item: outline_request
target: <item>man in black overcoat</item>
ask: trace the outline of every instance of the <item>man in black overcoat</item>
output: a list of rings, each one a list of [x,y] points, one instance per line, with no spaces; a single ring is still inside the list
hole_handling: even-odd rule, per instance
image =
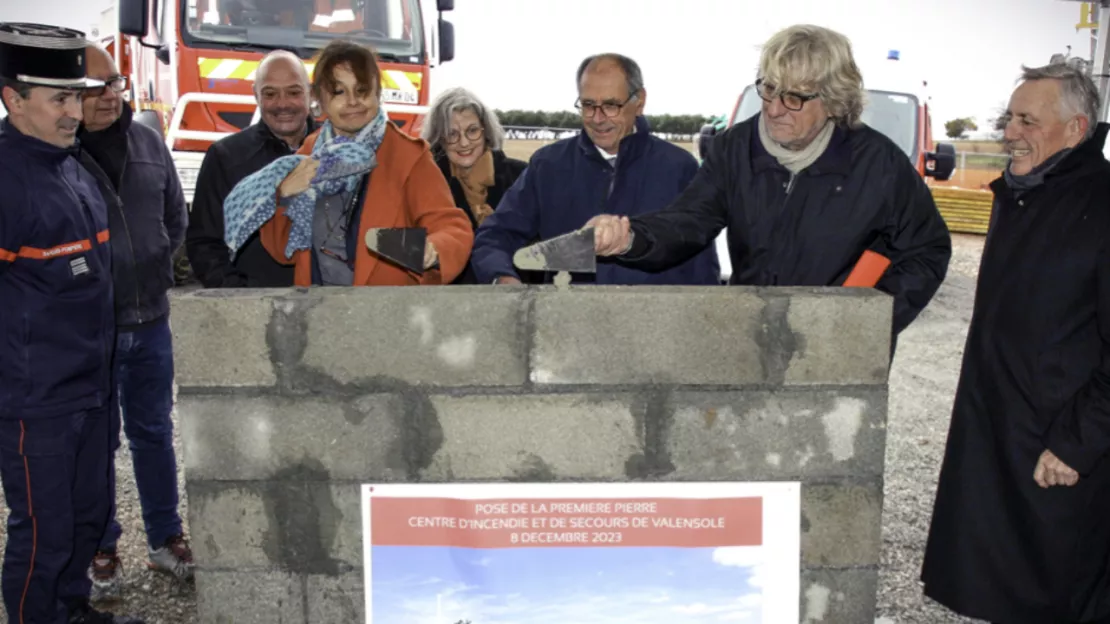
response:
[[[1006,111],[1005,145],[1012,158],[1002,177],[991,183],[995,203],[979,272],[976,296],[935,504],[922,573],[925,594],[960,614],[1002,624],[1069,624],[1110,622],[1110,461],[1105,457],[1110,446],[1110,164],[1102,153],[1109,125],[1098,122],[1098,91],[1089,76],[1065,64],[1026,69]]]

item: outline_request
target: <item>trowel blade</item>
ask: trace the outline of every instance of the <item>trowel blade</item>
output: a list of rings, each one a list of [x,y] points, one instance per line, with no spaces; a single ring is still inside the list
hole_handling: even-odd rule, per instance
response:
[[[595,248],[594,227],[586,227],[567,234],[548,239],[520,249],[513,255],[513,262],[516,268],[523,270],[552,271],[562,271],[584,273],[596,273],[597,258]]]
[[[424,259],[426,243],[426,230],[422,228],[371,228],[367,231],[365,242],[369,250],[396,264],[408,270],[421,275],[424,273]]]

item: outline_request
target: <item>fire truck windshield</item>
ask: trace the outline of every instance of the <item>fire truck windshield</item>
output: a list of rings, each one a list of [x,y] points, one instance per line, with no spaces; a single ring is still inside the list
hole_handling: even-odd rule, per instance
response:
[[[867,102],[861,117],[862,122],[887,136],[913,160],[917,147],[918,99],[910,94],[873,90],[867,90]],[[762,101],[756,92],[754,86],[749,86],[745,91],[735,115],[734,123],[739,123],[748,119],[761,111]]]
[[[418,0],[181,0],[184,18],[183,41],[189,47],[242,48],[263,50],[277,48],[297,50],[307,56],[327,45],[330,41],[341,38],[354,40],[371,45],[384,59],[418,63],[424,59],[424,39]]]

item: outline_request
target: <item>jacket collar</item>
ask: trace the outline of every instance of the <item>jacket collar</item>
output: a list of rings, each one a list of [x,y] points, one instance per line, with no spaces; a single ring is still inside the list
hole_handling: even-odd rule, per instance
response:
[[[452,181],[452,177],[449,158],[443,150],[437,148],[433,153],[433,157],[435,162],[448,181]],[[501,180],[501,173],[505,165],[506,156],[502,150],[490,150],[492,155],[495,175],[495,182]]]
[[[1091,137],[1076,146],[1054,166],[1045,173],[1045,178],[1049,179],[1055,177],[1084,172],[1094,166],[1099,166],[1105,158],[1103,152],[1110,125],[1105,122],[1101,122],[1096,125],[1095,130]]]
[[[851,150],[850,141],[851,131],[838,123],[834,128],[828,147],[814,163],[802,171],[803,174],[812,175],[833,174],[847,176],[851,171]],[[771,154],[765,149],[759,136],[758,121],[760,113],[750,119],[751,125],[750,130],[751,134],[750,145],[753,168],[757,173],[771,169],[785,170]]]
[[[617,163],[633,161],[645,151],[651,138],[651,130],[650,125],[644,116],[638,116],[635,121],[635,132],[621,140],[618,146]],[[578,135],[578,147],[589,157],[600,161],[602,158],[596,146],[585,131],[581,130]]]
[[[268,142],[272,141],[282,145],[289,149],[290,153],[294,153],[300,148],[292,148],[287,142],[276,135],[264,121],[260,120],[250,128],[263,140]],[[319,127],[320,125],[310,113],[306,120],[306,127],[305,138],[310,137]]]
[[[122,107],[120,117],[110,126],[102,130],[94,132],[89,131],[83,121],[79,127],[78,134],[78,140],[91,134],[97,134],[119,132],[123,134],[127,134],[131,126],[133,119],[133,112],[130,106],[124,103]]]
[[[78,157],[79,151],[76,141],[72,147],[61,148],[34,137],[26,135],[20,131],[11,122],[7,117],[0,121],[0,141],[11,141],[16,150],[22,155],[31,157],[37,160],[55,163],[61,162],[70,157]]]

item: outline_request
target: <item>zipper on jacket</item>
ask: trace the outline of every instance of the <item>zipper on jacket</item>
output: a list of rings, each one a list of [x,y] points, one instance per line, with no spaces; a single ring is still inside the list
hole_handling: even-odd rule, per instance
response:
[[[86,228],[91,226],[92,232],[89,238],[90,242],[95,241],[97,232],[94,217],[88,204],[83,200],[81,196],[66,178],[64,174],[59,176],[72,194],[74,199],[81,205],[84,211],[86,219]],[[78,167],[82,166],[78,162]]]
[[[782,215],[787,208],[789,200],[796,183],[797,178],[797,174],[791,173],[787,182],[783,183],[783,187],[785,192],[777,214]]]
[[[77,201],[81,205],[84,210],[87,221],[86,227],[91,226],[92,233],[89,238],[90,242],[96,240],[97,230],[95,219],[90,206],[86,203],[72,185],[65,177],[63,168],[62,175],[59,176]],[[115,337],[113,333],[109,333],[104,336],[103,343],[104,346],[105,364],[102,368],[105,377],[111,380],[112,360],[115,343]],[[79,160],[75,159],[78,168],[82,166]],[[110,273],[106,278],[111,280]],[[78,175],[75,170],[75,175]]]
[[[137,265],[137,259],[134,246],[134,240],[131,236],[124,207],[120,193],[122,190],[123,182],[129,162],[129,149],[125,153],[120,175],[119,188],[116,193],[118,206],[121,214],[121,218],[128,241],[132,259],[130,264],[134,278],[134,293],[136,306],[137,324],[143,323],[141,311],[140,282]]]

